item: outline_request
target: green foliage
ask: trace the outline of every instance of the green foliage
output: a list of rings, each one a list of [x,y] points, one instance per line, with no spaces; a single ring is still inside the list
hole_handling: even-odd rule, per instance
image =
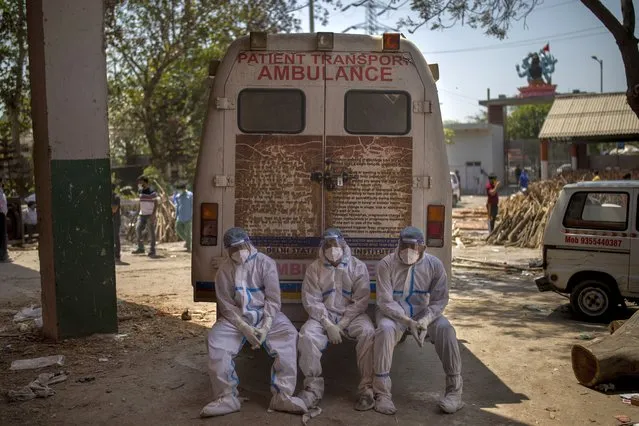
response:
[[[454,144],[454,139],[455,133],[453,129],[447,128],[445,126],[444,131],[444,135],[445,143],[448,144]]]
[[[481,28],[485,34],[500,39],[504,39],[513,21],[524,19],[538,5],[544,0],[411,0],[411,10],[415,13],[399,21],[400,27],[406,28],[411,34],[424,25],[429,24],[431,30],[450,28],[458,24],[467,25],[472,28]],[[391,4],[398,3],[400,0],[391,0]]]
[[[467,120],[472,123],[488,123],[488,117],[487,110],[483,109],[481,110],[475,114],[467,117]]]
[[[516,108],[507,118],[507,131],[511,140],[528,139],[537,139],[542,126],[550,109],[553,104],[537,104],[535,105],[524,105]]]
[[[289,11],[297,7],[297,1],[282,0],[234,1],[190,0],[130,0],[111,3],[107,9],[107,49],[109,88],[109,112],[113,155],[122,163],[136,154],[148,152],[154,165],[163,170],[167,164],[182,165],[190,177],[194,171],[202,125],[206,113],[208,90],[207,73],[210,60],[222,57],[229,43],[252,30],[275,32],[297,30],[300,24]]]

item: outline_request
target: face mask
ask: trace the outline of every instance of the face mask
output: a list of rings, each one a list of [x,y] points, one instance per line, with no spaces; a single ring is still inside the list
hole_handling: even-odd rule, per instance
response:
[[[414,264],[419,258],[419,252],[413,249],[404,249],[399,253],[400,258],[405,264],[410,265]]]
[[[338,247],[332,247],[328,249],[324,251],[324,253],[327,259],[331,262],[335,262],[339,261],[342,257],[343,256],[343,252],[342,248]]]
[[[234,262],[238,264],[243,264],[248,258],[250,254],[250,251],[246,249],[242,249],[232,254],[231,257]]]
[[[140,183],[138,186],[138,190],[142,190],[143,188],[143,187]]]

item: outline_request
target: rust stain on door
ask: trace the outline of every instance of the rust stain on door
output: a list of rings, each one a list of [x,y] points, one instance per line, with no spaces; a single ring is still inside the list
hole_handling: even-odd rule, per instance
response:
[[[412,137],[336,136],[328,136],[326,142],[326,156],[332,160],[336,166],[348,169],[357,177],[343,186],[326,193],[326,226],[334,226],[339,228],[349,236],[359,238],[396,238],[402,228],[411,224],[412,190]]]
[[[235,225],[245,228],[251,236],[286,237],[299,238],[317,236],[321,230],[321,186],[310,181],[311,172],[321,170],[323,157],[322,146],[322,136],[278,135],[240,135],[236,137],[236,194]]]

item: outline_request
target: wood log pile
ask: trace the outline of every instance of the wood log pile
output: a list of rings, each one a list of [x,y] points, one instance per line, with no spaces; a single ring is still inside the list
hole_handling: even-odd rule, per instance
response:
[[[170,200],[171,195],[167,193],[163,187],[158,182],[154,182],[152,185],[156,190],[158,197],[158,206],[156,212],[156,221],[155,225],[156,239],[157,243],[175,242],[179,241],[175,228],[175,219],[176,215],[175,208]],[[136,230],[137,218],[137,212],[129,224],[126,234],[127,240],[133,242],[137,242]]]
[[[513,195],[500,201],[498,220],[494,229],[487,239],[488,244],[511,246],[526,248],[537,248],[541,246],[544,232],[549,216],[564,185],[581,181],[592,181],[593,174],[589,171],[577,171],[565,173],[550,180],[534,182],[530,184],[526,195],[519,193]],[[601,180],[620,180],[627,171],[613,171],[600,171]],[[639,179],[639,172],[634,171],[632,179]]]

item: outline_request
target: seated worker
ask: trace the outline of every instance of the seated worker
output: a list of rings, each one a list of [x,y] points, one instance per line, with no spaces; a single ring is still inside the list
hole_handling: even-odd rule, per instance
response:
[[[299,366],[305,377],[304,388],[298,395],[309,409],[316,406],[323,397],[324,389],[321,360],[322,354],[329,344],[340,344],[343,337],[357,341],[356,349],[357,363],[360,375],[360,383],[358,387],[358,398],[354,409],[362,411],[372,409],[374,405],[372,386],[373,372],[373,348],[374,326],[366,311],[370,297],[370,280],[366,265],[351,255],[351,250],[338,229],[330,228],[323,233],[318,258],[307,268],[302,286],[302,304],[310,317],[300,330],[298,345],[299,355]]]
[[[375,376],[373,384],[376,399],[375,410],[381,413],[391,415],[397,411],[392,401],[390,372],[394,348],[406,332],[411,333],[421,348],[426,337],[433,343],[446,373],[446,384],[445,395],[438,405],[445,413],[454,413],[463,407],[462,394],[461,359],[455,329],[442,314],[449,301],[447,275],[444,267],[439,259],[425,252],[424,236],[421,230],[414,227],[408,227],[401,231],[397,250],[381,260],[377,267],[377,285],[376,289],[377,305],[377,325],[374,344],[374,368]]]
[[[214,400],[202,409],[200,417],[217,416],[239,411],[240,405],[237,388],[239,381],[235,371],[234,360],[246,341],[254,350],[263,346],[269,355],[275,359],[271,371],[271,393],[270,409],[299,414],[308,412],[303,400],[293,396],[297,377],[297,331],[288,318],[280,311],[281,305],[279,279],[275,262],[269,257],[257,251],[250,241],[248,234],[242,228],[231,228],[225,234],[223,240],[228,257],[219,268],[215,280],[215,288],[219,318],[208,334],[208,367]]]

